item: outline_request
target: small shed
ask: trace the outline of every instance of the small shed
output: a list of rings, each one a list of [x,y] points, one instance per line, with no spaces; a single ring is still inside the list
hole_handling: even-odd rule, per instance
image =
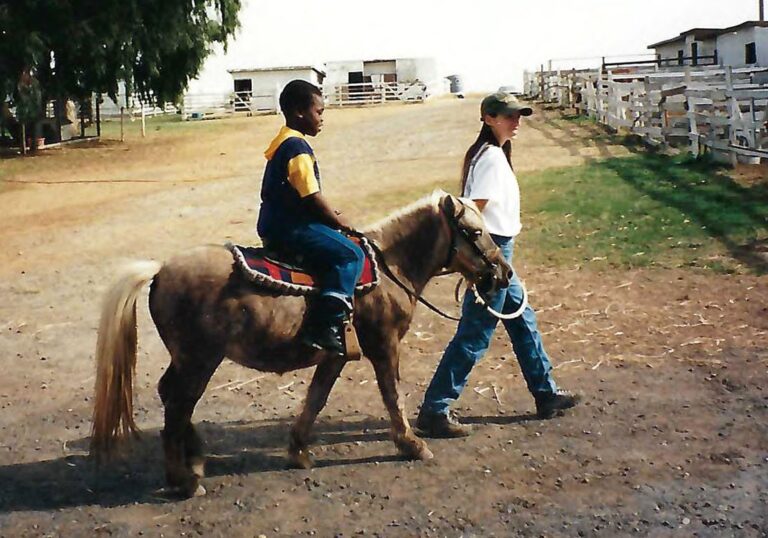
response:
[[[447,92],[447,80],[439,75],[436,59],[432,58],[391,58],[389,59],[352,60],[326,62],[325,66],[327,74],[325,85],[326,93],[342,94],[351,99],[356,95],[362,98],[381,94],[385,100],[399,100],[422,99],[428,96]]]
[[[235,111],[275,111],[279,110],[278,98],[281,91],[288,82],[297,79],[305,80],[321,88],[326,76],[325,72],[312,66],[290,66],[238,69],[228,70],[233,79],[234,105]]]
[[[647,49],[653,49],[661,66],[684,65],[712,65],[717,63],[717,47],[716,40],[719,30],[714,28],[694,28],[681,33],[678,36],[649,45]]]
[[[737,67],[754,66],[761,67],[768,66],[768,21],[747,21],[738,25],[726,28],[697,28],[682,32],[679,36],[649,45],[648,48],[654,50],[661,66],[684,65],[719,65]]]
[[[717,37],[717,49],[721,64],[729,66],[745,66],[768,67],[768,21],[749,21],[739,25],[723,29]]]

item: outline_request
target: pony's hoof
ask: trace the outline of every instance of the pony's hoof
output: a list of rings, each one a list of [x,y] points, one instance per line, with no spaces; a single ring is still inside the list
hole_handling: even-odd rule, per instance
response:
[[[311,456],[310,452],[307,450],[303,450],[295,452],[289,453],[289,460],[288,462],[289,468],[300,469],[308,470],[314,467],[314,461]]]
[[[405,458],[411,460],[420,460],[425,461],[433,459],[434,455],[425,442],[419,439],[417,443],[410,443],[404,446],[400,446],[401,455]]]
[[[196,489],[192,493],[191,497],[198,497],[205,496],[207,492],[205,488],[202,485],[198,484]]]
[[[434,458],[434,455],[432,451],[425,445],[419,452],[416,458],[422,461],[426,461],[430,460]]]

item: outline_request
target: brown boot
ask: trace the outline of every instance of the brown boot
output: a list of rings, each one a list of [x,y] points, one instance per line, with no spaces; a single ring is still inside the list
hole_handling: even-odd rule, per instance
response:
[[[548,419],[563,415],[564,410],[574,407],[581,399],[580,395],[571,393],[562,389],[558,389],[555,393],[548,393],[535,397],[537,413],[538,418],[543,419]]]
[[[416,420],[416,426],[425,437],[436,438],[456,438],[469,436],[472,432],[472,427],[468,425],[462,425],[449,411],[447,414],[437,413],[427,411],[422,408]]]
[[[344,321],[348,319],[349,313],[344,302],[334,297],[322,296],[313,300],[310,304],[302,326],[297,336],[300,341],[309,347],[320,350],[324,350],[336,356],[345,356],[343,327]]]

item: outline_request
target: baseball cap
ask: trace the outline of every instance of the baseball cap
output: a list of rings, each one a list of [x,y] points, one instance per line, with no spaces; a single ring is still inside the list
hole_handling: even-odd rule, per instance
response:
[[[494,116],[501,115],[511,115],[516,112],[523,116],[530,116],[533,112],[532,108],[521,103],[515,96],[502,92],[497,92],[484,98],[481,103],[481,116],[490,115]]]

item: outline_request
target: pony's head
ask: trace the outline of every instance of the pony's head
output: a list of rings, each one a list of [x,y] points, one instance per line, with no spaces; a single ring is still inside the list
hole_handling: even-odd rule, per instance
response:
[[[446,268],[450,272],[460,272],[482,295],[490,295],[499,289],[508,286],[513,273],[512,267],[508,264],[486,228],[480,211],[472,201],[455,197],[446,193],[440,200],[439,205],[451,231],[452,244]]]

